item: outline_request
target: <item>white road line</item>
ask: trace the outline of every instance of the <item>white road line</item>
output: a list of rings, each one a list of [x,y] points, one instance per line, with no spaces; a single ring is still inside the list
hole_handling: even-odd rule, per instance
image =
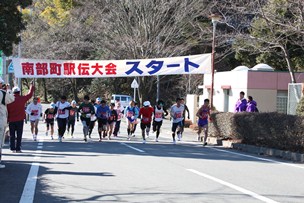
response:
[[[228,151],[210,147],[209,149],[210,149],[223,152],[232,154],[245,157],[251,158],[264,161],[280,164],[289,166],[297,168],[304,169],[304,167],[302,166],[297,165],[289,163],[286,163],[282,162],[269,159],[257,157],[255,156],[247,155],[235,152]]]
[[[233,189],[245,194],[246,194],[254,198],[262,201],[268,203],[278,203],[278,202],[253,192],[238,186],[227,182],[217,178],[211,176],[200,172],[192,169],[185,169],[193,173],[211,180],[215,182],[219,183]]]
[[[123,145],[136,151],[143,153],[144,153],[146,152],[142,150],[131,146],[127,144],[123,143],[120,143]]]
[[[35,191],[36,187],[37,179],[40,163],[36,162],[31,163],[31,167],[25,184],[22,195],[20,199],[19,203],[32,203],[34,199]],[[41,142],[43,142],[43,140],[39,140],[41,141],[38,143],[37,149],[42,149],[43,147]],[[37,160],[41,158],[39,155],[34,157],[34,160]],[[36,153],[41,154],[42,150],[36,150]]]
[[[35,189],[36,188],[37,176],[39,168],[40,163],[32,163],[30,171],[26,181],[22,195],[20,200],[19,203],[32,203],[34,199]]]

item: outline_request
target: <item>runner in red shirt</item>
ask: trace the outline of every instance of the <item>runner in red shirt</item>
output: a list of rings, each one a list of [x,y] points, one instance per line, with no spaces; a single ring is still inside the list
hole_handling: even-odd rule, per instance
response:
[[[143,144],[147,143],[146,142],[145,135],[147,135],[147,137],[149,137],[149,133],[151,125],[152,117],[154,111],[153,107],[150,106],[150,102],[149,101],[145,101],[143,104],[144,107],[140,108],[139,115],[140,118],[141,116],[141,126],[142,132]],[[145,132],[146,130],[146,133]]]

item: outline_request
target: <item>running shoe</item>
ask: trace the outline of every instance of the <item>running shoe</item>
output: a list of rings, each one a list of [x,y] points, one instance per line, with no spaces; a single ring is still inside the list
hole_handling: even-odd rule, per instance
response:
[[[45,135],[48,136],[48,131],[46,131]]]
[[[99,142],[102,142],[102,139],[99,139]]]
[[[176,144],[176,142],[177,141],[173,140],[173,144]]]
[[[207,145],[207,142],[206,142],[202,145],[205,146]]]
[[[52,134],[51,137],[52,141],[54,139]]]
[[[84,136],[84,141],[87,142],[87,138],[85,137]]]
[[[178,134],[178,141],[181,141],[181,134]]]
[[[158,142],[158,138],[157,137],[155,141]]]
[[[37,141],[37,135],[33,135],[34,142],[35,141]]]
[[[62,142],[62,137],[58,137],[59,142]]]
[[[144,141],[141,143],[146,144],[146,140],[142,140]]]
[[[132,137],[135,137],[135,134],[132,134]]]
[[[22,153],[22,151],[21,150],[17,150],[16,153]]]

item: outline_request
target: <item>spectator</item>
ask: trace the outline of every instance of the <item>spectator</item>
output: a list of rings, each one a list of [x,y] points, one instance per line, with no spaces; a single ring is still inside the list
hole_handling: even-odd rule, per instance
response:
[[[259,112],[258,110],[256,101],[253,100],[252,96],[248,96],[247,106],[246,111],[249,112]]]
[[[247,100],[244,98],[245,94],[242,90],[240,93],[240,97],[236,103],[235,108],[235,112],[242,112],[246,111]]]
[[[13,89],[13,93],[15,97],[15,101],[10,104],[7,105],[8,111],[8,117],[10,136],[10,150],[13,152],[21,152],[21,146],[23,130],[24,120],[26,117],[25,110],[25,106],[28,101],[33,95],[35,87],[34,88],[33,81],[32,80],[31,85],[29,92],[25,96],[21,96],[20,93],[21,91],[19,87],[15,86]]]
[[[7,104],[8,104],[12,103],[15,99],[8,85],[4,84],[4,81],[0,78],[1,87],[2,89],[0,92],[0,168],[5,168],[5,165],[1,164],[2,146],[3,146],[5,130],[7,123]]]

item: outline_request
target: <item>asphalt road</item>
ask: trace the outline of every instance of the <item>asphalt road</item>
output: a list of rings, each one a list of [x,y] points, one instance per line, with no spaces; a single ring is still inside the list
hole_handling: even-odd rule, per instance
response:
[[[76,133],[74,139],[67,135],[61,144],[56,140],[52,140],[44,134],[45,125],[40,122],[40,131],[37,142],[32,141],[29,129],[29,124],[25,125],[22,154],[11,153],[5,145],[3,161],[7,168],[0,170],[0,202],[35,202],[39,203],[56,202],[165,202],[267,202],[304,202],[304,165],[291,163],[280,160],[259,156],[247,154],[238,151],[212,146],[203,147],[200,143],[196,142],[196,134],[189,129],[186,130],[183,140],[175,145],[171,143],[169,121],[166,120],[159,143],[154,142],[155,136],[151,135],[146,144],[141,144],[140,129],[137,129],[136,137],[130,141],[126,141],[126,125],[123,122],[120,137],[99,143],[96,128],[93,134],[93,139],[89,142],[85,143],[82,139],[80,122],[76,124]]]

